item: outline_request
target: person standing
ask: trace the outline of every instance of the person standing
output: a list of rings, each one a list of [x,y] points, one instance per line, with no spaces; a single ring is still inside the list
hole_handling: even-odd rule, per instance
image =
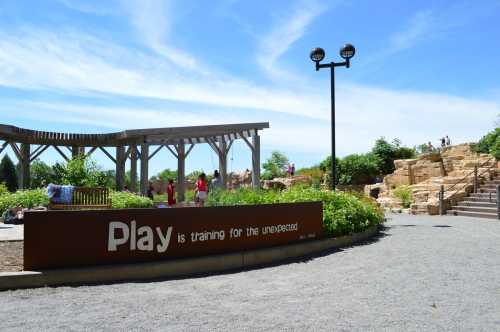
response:
[[[446,145],[446,141],[445,137],[442,137],[441,140],[441,148],[444,148]]]
[[[176,204],[175,191],[175,187],[173,179],[168,179],[167,194],[167,203],[170,208]]]
[[[149,184],[147,192],[147,197],[151,199],[152,201],[154,198],[154,188],[152,182],[149,182]]]
[[[222,180],[218,171],[219,170],[215,170],[214,173],[212,181],[210,186],[212,190],[221,189],[223,188],[223,185]]]
[[[295,174],[295,167],[294,163],[292,163],[291,168],[291,176],[293,177]]]
[[[449,146],[451,145],[451,141],[448,135],[446,135],[446,145]]]
[[[208,188],[205,173],[201,173],[198,178],[195,189],[196,205],[199,207],[203,207],[208,195]]]
[[[432,153],[434,149],[434,148],[431,142],[429,141],[427,145],[428,153]]]

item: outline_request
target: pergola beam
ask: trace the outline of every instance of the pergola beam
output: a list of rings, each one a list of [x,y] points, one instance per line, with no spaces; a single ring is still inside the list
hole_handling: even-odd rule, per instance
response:
[[[37,159],[40,155],[50,147],[51,146],[48,145],[44,146],[39,146],[44,148],[40,149],[38,149],[34,150],[38,152],[35,153],[35,152],[31,154],[30,162],[32,162]]]
[[[69,162],[70,160],[63,152],[58,146],[54,145],[53,144],[54,149],[63,157],[63,160],[64,158],[66,162]]]

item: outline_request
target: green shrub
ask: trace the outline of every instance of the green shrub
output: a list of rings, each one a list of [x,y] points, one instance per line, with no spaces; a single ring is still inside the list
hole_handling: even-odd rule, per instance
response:
[[[0,195],[1,197],[4,193],[5,194],[9,193],[7,186],[3,183],[0,183]]]
[[[0,216],[8,209],[20,206],[24,208],[30,208],[42,206],[47,206],[49,202],[49,199],[45,190],[41,189],[35,189],[31,190],[20,190],[14,193],[5,193],[0,196]]]
[[[372,226],[382,223],[384,218],[383,213],[373,201],[365,199],[361,199],[351,194],[321,190],[309,187],[297,186],[290,189],[282,191],[272,191],[256,190],[241,188],[234,191],[218,191],[210,193],[205,206],[217,206],[240,205],[305,202],[323,201],[323,226],[327,235],[332,236],[344,235],[362,231]]]
[[[408,209],[413,201],[412,190],[408,185],[401,185],[396,188],[393,192],[394,196],[400,199],[401,199],[403,207]]]
[[[112,191],[110,195],[112,202],[112,209],[137,208],[148,208],[153,207],[153,201],[149,198],[145,197],[132,193],[128,192],[124,192]]]
[[[273,151],[270,158],[262,165],[263,171],[262,178],[268,180],[279,177],[283,177],[286,173],[285,168],[289,161],[287,157],[282,153],[278,151]]]

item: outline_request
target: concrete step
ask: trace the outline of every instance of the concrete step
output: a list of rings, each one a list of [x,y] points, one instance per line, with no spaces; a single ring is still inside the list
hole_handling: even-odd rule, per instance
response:
[[[466,197],[465,200],[473,202],[483,202],[492,203],[496,203],[496,197],[492,197],[491,201],[489,198],[490,197]]]
[[[482,201],[478,201],[470,200],[466,199],[466,200],[459,202],[459,205],[470,206],[483,207],[487,207],[496,208],[496,202]]]
[[[496,199],[496,193],[473,193],[469,194],[469,197],[488,198]]]
[[[496,188],[489,188],[481,187],[477,190],[479,190],[479,193],[496,193]]]
[[[483,207],[473,206],[461,205],[457,205],[452,207],[452,210],[469,211],[473,212],[492,213],[497,213],[497,208],[495,207]]]
[[[498,216],[497,213],[492,213],[474,212],[468,211],[452,210],[448,210],[447,213],[448,215],[472,217],[484,219],[494,219],[498,220]]]

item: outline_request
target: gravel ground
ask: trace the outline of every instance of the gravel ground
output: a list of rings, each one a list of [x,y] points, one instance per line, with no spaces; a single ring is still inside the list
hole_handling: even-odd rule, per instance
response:
[[[10,242],[4,241],[0,241],[0,272],[14,272],[23,270],[23,242],[21,241]]]
[[[364,244],[299,262],[246,271],[188,279],[78,287],[66,287],[0,292],[0,330],[126,330],[137,329],[178,331],[191,330],[268,330],[411,331],[500,331],[500,222],[480,220],[462,217],[440,217],[393,215],[381,237]]]

